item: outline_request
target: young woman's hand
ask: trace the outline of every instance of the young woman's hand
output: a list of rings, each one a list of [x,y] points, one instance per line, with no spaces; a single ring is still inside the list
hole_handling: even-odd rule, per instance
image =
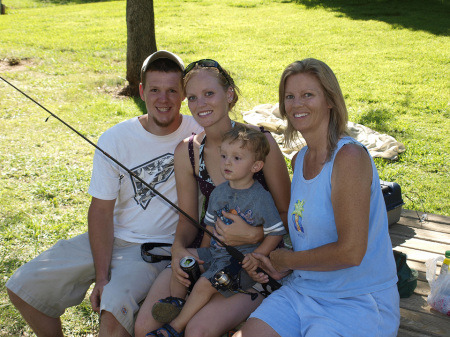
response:
[[[255,244],[260,242],[264,239],[263,226],[254,227],[246,223],[240,216],[235,214],[229,213],[223,211],[222,213],[224,217],[229,219],[234,222],[228,226],[222,221],[218,218],[216,222],[216,227],[214,233],[218,238],[226,244],[232,246],[237,246],[247,244]]]
[[[191,255],[187,249],[183,247],[177,247],[173,246],[172,249],[172,258],[171,263],[172,273],[172,277],[175,277],[177,281],[187,287],[189,287],[190,283],[189,279],[188,278],[188,274],[181,269],[180,265],[180,261],[183,257]]]

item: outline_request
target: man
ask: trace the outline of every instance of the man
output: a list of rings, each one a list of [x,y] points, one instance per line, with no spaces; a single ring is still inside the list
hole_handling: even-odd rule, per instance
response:
[[[90,286],[95,281],[95,286],[90,297],[93,310],[100,313],[100,323],[99,336],[133,336],[134,317],[157,274],[167,266],[169,260],[147,263],[140,256],[140,245],[145,242],[162,243],[168,246],[153,249],[152,253],[159,254],[170,251],[178,216],[176,211],[148,188],[97,150],[95,154],[89,194],[93,195],[88,215],[88,232],[68,240],[60,240],[51,248],[18,269],[6,284],[10,298],[37,336],[63,336],[60,317],[66,308],[80,304]],[[119,123],[105,132],[98,140],[99,146],[170,200],[177,201],[173,163],[173,152],[179,141],[202,129],[191,116],[181,116],[180,109],[184,96],[182,85],[183,62],[178,56],[166,51],[157,51],[144,61],[141,72],[140,96],[145,101],[147,114]]]

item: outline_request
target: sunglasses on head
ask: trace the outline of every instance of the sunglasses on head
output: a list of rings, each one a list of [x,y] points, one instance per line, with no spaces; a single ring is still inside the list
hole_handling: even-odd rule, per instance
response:
[[[156,263],[160,262],[164,260],[171,260],[171,255],[159,255],[150,253],[150,251],[154,249],[154,248],[163,247],[169,247],[173,246],[171,244],[163,243],[145,243],[141,245],[141,256],[144,261],[150,263]]]
[[[229,76],[219,64],[217,61],[210,59],[203,59],[191,63],[186,67],[183,73],[183,77],[184,77],[197,65],[200,67],[206,67],[206,68],[210,67],[218,69],[218,70],[225,78],[230,85],[231,82]]]

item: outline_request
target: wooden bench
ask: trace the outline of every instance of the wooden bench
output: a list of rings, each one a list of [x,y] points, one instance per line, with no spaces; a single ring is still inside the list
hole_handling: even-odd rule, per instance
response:
[[[439,255],[443,256],[446,250],[450,250],[450,217],[428,214],[428,221],[420,222],[418,215],[415,211],[406,210],[402,210],[400,220],[395,224],[391,225],[389,230],[393,248],[403,252],[407,255],[407,262],[410,267],[417,270],[419,275],[416,289],[411,297],[400,300],[401,321],[398,336],[403,337],[409,336],[413,337],[418,336],[450,336],[450,317],[431,309],[427,302],[427,297],[430,292],[430,288],[426,278],[426,271],[425,262],[429,259]],[[437,271],[439,274],[440,268]]]

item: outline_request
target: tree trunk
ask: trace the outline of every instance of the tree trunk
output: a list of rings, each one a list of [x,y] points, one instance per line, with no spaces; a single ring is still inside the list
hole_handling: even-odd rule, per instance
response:
[[[127,71],[126,78],[129,86],[123,89],[122,94],[129,96],[139,96],[140,71],[143,62],[149,55],[157,50],[155,37],[153,0],[127,0],[126,9],[127,37]]]

